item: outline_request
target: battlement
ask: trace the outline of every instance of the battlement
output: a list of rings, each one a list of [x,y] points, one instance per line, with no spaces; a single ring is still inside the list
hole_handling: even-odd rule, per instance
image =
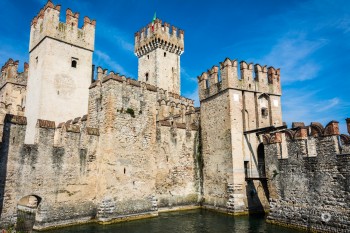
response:
[[[206,72],[203,72],[198,78],[199,92],[200,100],[203,100],[224,90],[229,89],[243,90],[247,91],[265,93],[276,95],[281,95],[280,70],[273,67],[262,66],[258,64],[248,63],[242,60],[239,64],[240,74],[240,80],[238,73],[238,61],[227,58],[218,66],[214,66]]]
[[[149,24],[143,28],[139,31],[135,33],[135,54],[140,57],[156,49],[156,48],[160,48],[166,51],[180,55],[184,52],[184,31],[174,26],[170,26],[170,24],[165,22],[163,24],[160,19],[156,19],[153,28],[151,24]]]
[[[52,143],[51,146],[58,147],[63,147],[66,143],[72,144],[78,147],[87,147],[88,143],[85,141],[87,137],[94,136],[99,136],[99,129],[97,128],[87,127],[86,120],[87,122],[87,115],[82,117],[77,117],[77,118],[60,123],[56,126],[55,122],[53,121],[38,119],[36,125],[36,129],[35,144],[48,145],[48,143]],[[27,122],[26,117],[22,116],[7,114],[5,117],[4,122],[5,124],[18,125],[22,125],[26,128]],[[79,137],[74,138],[75,142],[67,142],[66,139],[71,140],[73,137],[66,137],[70,134],[79,134]],[[47,131],[52,131],[50,134],[50,138],[47,138]]]
[[[345,224],[341,229],[348,229],[350,223],[344,220],[342,216],[349,216],[349,210],[344,202],[349,195],[349,184],[350,146],[349,135],[339,135],[338,121],[331,121],[325,127],[321,124],[313,121],[309,126],[305,126],[303,122],[293,123],[292,129],[263,135],[264,148],[265,170],[268,180],[270,199],[270,212],[267,218],[269,222],[275,222],[309,230],[318,230],[328,232],[334,232],[338,231],[341,224]],[[332,217],[332,221],[328,222],[324,221],[323,212]],[[305,224],[306,218],[311,219],[311,224]],[[289,221],[293,215],[293,224]],[[322,224],[317,223],[322,220]]]
[[[150,84],[143,82],[130,78],[128,78],[124,75],[120,75],[120,74],[113,71],[108,71],[108,69],[105,69],[99,66],[98,68],[97,66],[97,80],[93,83],[91,84],[90,89],[95,88],[93,87],[99,86],[111,79],[117,81],[121,83],[125,83],[125,85],[129,85],[140,88],[141,89],[145,89],[150,91],[157,92],[158,94],[159,101],[163,100],[167,102],[174,102],[176,106],[177,105],[181,104],[185,106],[190,106],[194,108],[194,100],[186,98],[186,97],[168,91]]]
[[[316,122],[312,122],[309,126],[305,126],[304,123],[293,124],[293,128],[270,134],[263,134],[263,141],[264,145],[277,144],[279,143],[288,148],[299,151],[299,154],[305,157],[315,157],[318,153],[327,154],[345,154],[350,153],[350,135],[340,134],[339,129],[339,122],[335,121],[330,121],[324,128],[322,124]],[[281,150],[278,154],[280,157],[278,158],[287,158],[290,153],[285,150],[284,156]]]
[[[21,78],[25,78],[26,79],[28,75],[29,64],[26,61],[24,64],[23,72],[18,72],[18,67],[19,61],[17,60],[15,61],[11,58],[2,66],[1,71],[1,79],[5,79],[10,80],[16,79],[19,76],[21,76]]]
[[[196,118],[195,116],[199,111],[196,112],[194,105],[194,101],[190,99],[157,87],[144,82],[138,81],[100,67],[97,67],[97,80],[90,86],[89,109],[89,124],[94,127],[100,127],[99,119],[107,117],[105,113],[101,112],[101,106],[115,106],[112,111],[119,115],[129,114],[133,118],[140,119],[142,118],[147,119],[147,112],[152,112],[153,117],[155,117],[157,121],[168,121],[175,122],[181,125],[185,125],[185,129],[199,128],[193,124]],[[152,109],[157,110],[154,113]]]
[[[31,23],[30,44],[29,49],[30,53],[45,37],[49,37],[61,41],[93,51],[94,49],[94,45],[95,31],[96,21],[91,19],[85,15],[84,19],[84,23],[82,28],[78,28],[79,12],[74,13],[69,9],[66,10],[66,22],[61,22],[59,21],[61,6],[59,5],[55,5],[49,0],[48,0],[47,4],[41,9],[37,16],[34,17]]]
[[[26,93],[26,89],[28,77],[28,70],[29,66],[28,63],[24,63],[24,67],[23,72],[18,72],[18,67],[19,61],[15,61],[11,58],[1,67],[0,84],[0,125],[2,125],[6,113],[10,114],[9,113],[17,115],[24,115],[25,105],[25,101],[24,101]],[[0,134],[2,134],[2,127],[0,130]]]

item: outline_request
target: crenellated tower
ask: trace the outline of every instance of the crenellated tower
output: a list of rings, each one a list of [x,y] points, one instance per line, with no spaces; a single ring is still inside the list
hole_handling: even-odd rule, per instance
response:
[[[79,13],[74,13],[69,9],[66,10],[66,22],[59,22],[61,6],[55,5],[49,0],[36,17],[32,21],[31,25],[29,49],[30,56],[29,65],[29,77],[27,95],[26,116],[28,120],[28,128],[26,134],[26,143],[30,144],[34,142],[34,137],[35,125],[38,119],[45,119],[57,122],[61,122],[87,113],[88,107],[88,89],[91,83],[92,71],[92,56],[94,49],[95,28],[96,22],[85,16],[82,28],[78,28]]]
[[[266,187],[266,180],[264,168],[264,159],[262,139],[259,133],[272,131],[284,127],[282,122],[280,70],[272,67],[250,64],[243,61],[231,60],[227,58],[218,66],[214,66],[209,70],[201,74],[198,78],[199,89],[202,141],[204,167],[203,169],[204,181],[203,185],[205,205],[221,208],[233,213],[265,210],[268,208],[268,194],[255,187]]]
[[[15,61],[11,58],[1,67],[0,84],[0,125],[3,121],[4,114],[13,114],[22,116],[24,115],[26,94],[26,89],[28,73],[29,66],[26,62],[24,63],[23,72],[18,72],[18,68],[19,60]]]
[[[154,26],[150,24],[146,27],[142,28],[140,31],[135,33],[135,54],[138,58],[138,80],[149,84],[154,85],[175,94],[180,94],[180,56],[184,51],[184,31],[176,28],[167,23],[162,24],[162,20],[156,19]]]
[[[10,58],[1,68],[0,81],[0,135],[3,135],[4,121],[6,114],[12,114],[20,116],[24,116],[25,107],[26,91],[28,72],[29,65],[26,62],[24,63],[23,72],[18,72],[19,60],[16,61]],[[0,142],[2,142],[2,137],[0,137]]]

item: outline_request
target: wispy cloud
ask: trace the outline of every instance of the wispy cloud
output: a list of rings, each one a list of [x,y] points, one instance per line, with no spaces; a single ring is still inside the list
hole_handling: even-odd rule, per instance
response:
[[[334,26],[338,29],[342,30],[343,32],[343,33],[347,34],[345,33],[350,33],[350,16],[346,16],[348,17],[345,17],[338,21],[336,26]]]
[[[185,79],[191,82],[197,83],[197,79],[194,75],[190,75],[184,67],[181,67],[181,72],[180,70],[181,74],[181,78],[184,79]]]
[[[333,98],[322,102],[321,105],[318,105],[319,108],[315,111],[319,112],[323,112],[331,109],[339,104],[340,102],[339,98]]]
[[[97,65],[100,65],[102,63],[110,67],[112,72],[113,71],[114,71],[121,74],[132,77],[132,75],[127,71],[118,63],[113,60],[108,54],[103,52],[99,50],[95,50],[96,59],[95,61]]]
[[[314,40],[308,40],[305,34],[301,33],[288,33],[285,37],[280,40],[271,50],[269,54],[262,59],[265,64],[273,64],[281,68],[282,75],[284,84],[292,83],[292,82],[308,80],[312,79],[316,77],[321,68],[319,64],[314,63],[310,57],[318,50],[327,44],[327,40],[322,39]]]
[[[97,35],[102,37],[104,39],[114,44],[116,44],[122,49],[128,52],[133,52],[134,50],[133,42],[129,34],[114,26],[106,24],[100,21],[97,27]],[[130,53],[131,55],[134,53]]]
[[[284,89],[283,102],[283,120],[287,122],[290,126],[292,122],[303,122],[307,125],[313,122],[319,122],[324,125],[333,120],[338,120],[340,124],[341,131],[345,133],[345,124],[342,119],[346,117],[346,111],[339,111],[344,108],[345,110],[349,108],[349,104],[336,97],[327,99],[321,98],[322,94],[324,94],[324,90],[318,89],[314,89],[311,87],[303,87],[305,88],[291,89]]]

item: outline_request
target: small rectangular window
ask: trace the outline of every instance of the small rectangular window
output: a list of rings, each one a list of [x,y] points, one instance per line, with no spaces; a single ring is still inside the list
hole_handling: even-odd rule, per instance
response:
[[[261,109],[261,114],[263,117],[267,117],[268,115],[268,109],[264,107],[262,108]]]
[[[77,68],[78,60],[77,58],[73,58],[72,56],[71,63],[71,67],[73,68]]]

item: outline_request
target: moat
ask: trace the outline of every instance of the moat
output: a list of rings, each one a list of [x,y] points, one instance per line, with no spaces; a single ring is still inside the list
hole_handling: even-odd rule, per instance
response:
[[[159,217],[114,224],[108,225],[89,224],[49,231],[47,233],[120,233],[134,233],[138,232],[157,233],[169,232],[186,233],[231,233],[235,232],[244,233],[261,233],[265,232],[274,233],[278,233],[282,232],[287,233],[298,232],[298,231],[265,223],[265,216],[261,215],[243,216],[237,216],[235,217],[204,210],[192,210],[190,211],[178,212],[162,213]]]

